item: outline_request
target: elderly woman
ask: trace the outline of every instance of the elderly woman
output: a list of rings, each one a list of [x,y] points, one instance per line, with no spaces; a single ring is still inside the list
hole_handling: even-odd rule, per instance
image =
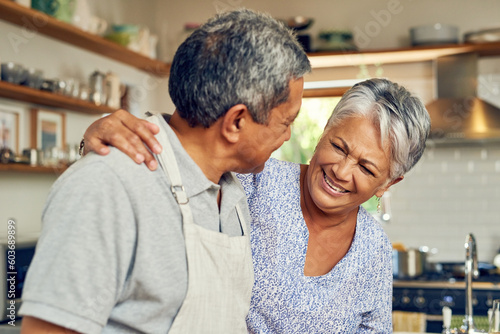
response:
[[[344,95],[330,117],[309,166],[270,159],[261,173],[238,176],[245,189],[252,218],[251,239],[255,277],[250,312],[247,319],[248,331],[255,333],[392,333],[391,313],[392,287],[391,243],[380,225],[360,205],[374,195],[380,197],[393,185],[401,181],[406,173],[417,163],[423,153],[430,126],[430,119],[421,101],[402,87],[385,79],[372,79],[357,84]],[[143,122],[121,113],[96,122],[86,134],[86,139],[93,150],[102,149],[103,142],[126,148],[127,153],[132,156],[139,152],[133,145],[124,145],[125,139],[130,137],[130,129],[134,129],[150,146],[157,144]],[[113,135],[108,132],[111,126]]]

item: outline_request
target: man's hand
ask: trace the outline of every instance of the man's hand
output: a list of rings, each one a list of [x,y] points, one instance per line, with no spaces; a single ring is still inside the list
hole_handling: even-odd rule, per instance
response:
[[[154,136],[159,132],[158,126],[134,116],[122,109],[98,120],[91,124],[84,134],[84,150],[83,154],[93,151],[101,155],[106,155],[111,151],[107,145],[112,145],[125,153],[134,160],[138,164],[145,162],[150,170],[155,170],[157,167],[157,163],[154,157],[146,147],[150,147],[151,151],[158,154],[162,150],[161,146]]]

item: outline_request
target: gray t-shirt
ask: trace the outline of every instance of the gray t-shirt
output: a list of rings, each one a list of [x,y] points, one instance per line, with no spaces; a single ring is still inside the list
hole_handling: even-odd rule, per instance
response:
[[[144,165],[137,165],[125,154],[113,148],[108,156],[88,155],[69,168],[56,182],[51,190],[42,217],[43,227],[34,258],[29,270],[23,291],[23,303],[19,314],[32,316],[85,333],[122,333],[129,332],[166,333],[181,306],[187,290],[187,267],[180,210],[170,190],[170,182],[161,169],[151,173]],[[171,142],[190,203],[195,223],[208,229],[225,233],[232,236],[241,235],[242,231],[235,208],[237,203],[242,209],[246,223],[250,222],[245,194],[232,173],[225,173],[218,186],[209,181],[183,148],[172,130],[164,122],[164,127]],[[217,203],[217,194],[220,187],[222,194],[220,212]]]

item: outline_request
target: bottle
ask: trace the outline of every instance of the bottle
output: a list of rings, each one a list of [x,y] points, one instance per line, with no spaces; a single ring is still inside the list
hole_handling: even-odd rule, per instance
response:
[[[106,104],[110,107],[114,109],[120,108],[120,100],[121,96],[120,91],[120,79],[116,74],[112,72],[108,72],[105,76],[104,81],[104,89],[107,100],[106,99]]]
[[[450,334],[451,332],[451,326],[452,310],[448,306],[444,306],[442,309],[443,321],[443,327],[442,334]]]
[[[104,104],[106,102],[106,98],[104,88],[104,82],[105,74],[96,70],[90,76],[90,81],[89,85],[90,87],[89,100],[95,104],[98,105]]]

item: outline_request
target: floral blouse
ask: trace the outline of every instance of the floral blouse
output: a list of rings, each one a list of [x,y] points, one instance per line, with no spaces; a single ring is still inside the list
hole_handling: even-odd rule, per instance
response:
[[[348,252],[329,273],[321,276],[309,277],[303,274],[308,240],[308,232],[300,206],[300,165],[293,163],[270,159],[262,172],[256,175],[250,174],[238,175],[246,192],[252,218],[251,229],[251,240],[255,277],[250,310],[247,320],[249,333],[392,333],[392,246],[387,236],[378,222],[360,206],[358,214],[355,237]]]

